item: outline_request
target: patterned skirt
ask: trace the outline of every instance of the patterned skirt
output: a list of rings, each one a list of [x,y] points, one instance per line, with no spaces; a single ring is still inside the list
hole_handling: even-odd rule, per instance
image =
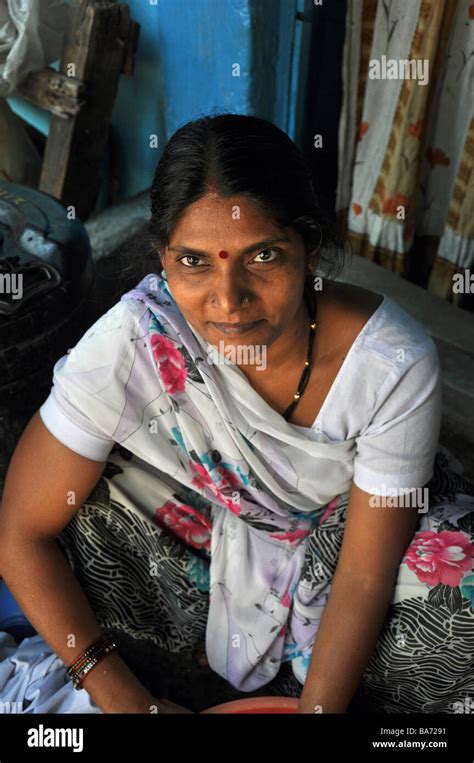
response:
[[[210,668],[206,660],[205,638],[209,599],[209,549],[192,541],[200,527],[191,527],[185,514],[180,528],[162,522],[160,511],[150,507],[150,482],[167,478],[125,449],[117,446],[110,454],[103,474],[93,491],[57,539],[91,605],[99,624],[116,638],[121,655],[139,679],[158,698],[168,698],[197,712],[219,703],[247,697],[274,695],[300,697],[303,687],[293,674],[290,661],[282,662],[275,679],[254,692],[240,692]],[[433,476],[429,483],[429,510],[419,515],[417,528],[401,564],[388,611],[373,654],[348,712],[419,713],[441,713],[464,712],[474,694],[474,575],[472,570],[474,511],[474,485],[462,476],[462,467],[445,447],[438,445]],[[308,540],[303,574],[319,584],[321,592],[329,592],[342,542],[348,500],[332,501]],[[175,504],[199,506],[197,493],[173,484]],[[198,510],[206,523],[210,523],[210,512],[203,503]]]

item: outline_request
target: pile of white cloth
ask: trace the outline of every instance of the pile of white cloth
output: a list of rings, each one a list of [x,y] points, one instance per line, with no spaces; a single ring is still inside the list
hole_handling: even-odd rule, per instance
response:
[[[66,675],[66,666],[39,634],[25,639],[18,645],[9,633],[0,630],[0,713],[102,713],[100,709],[93,701],[85,689],[74,690],[72,682]]]

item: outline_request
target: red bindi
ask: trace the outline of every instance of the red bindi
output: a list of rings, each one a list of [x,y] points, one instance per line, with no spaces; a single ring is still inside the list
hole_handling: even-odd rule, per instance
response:
[[[226,258],[230,255],[224,250],[223,250],[219,252],[219,257],[224,258]]]

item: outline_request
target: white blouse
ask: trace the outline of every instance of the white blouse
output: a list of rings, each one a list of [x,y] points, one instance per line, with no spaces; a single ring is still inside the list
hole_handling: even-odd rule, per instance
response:
[[[353,464],[353,482],[363,490],[381,495],[391,494],[393,488],[423,487],[431,478],[440,429],[442,404],[440,365],[435,343],[422,326],[390,297],[384,296],[383,300],[359,333],[348,352],[313,425],[309,428],[291,424],[302,436],[323,441],[343,441],[355,437],[356,449]],[[41,419],[52,435],[73,451],[92,460],[105,461],[116,441],[133,453],[141,435],[147,440],[149,421],[158,412],[158,403],[154,404],[156,385],[156,370],[152,366],[138,325],[146,306],[133,301],[121,300],[95,322],[71,350],[56,362],[53,372],[53,385],[48,397],[39,409]],[[117,426],[124,411],[135,406],[147,413],[132,433],[122,440]],[[127,390],[127,382],[132,364],[139,364],[144,383],[137,400],[137,390]]]

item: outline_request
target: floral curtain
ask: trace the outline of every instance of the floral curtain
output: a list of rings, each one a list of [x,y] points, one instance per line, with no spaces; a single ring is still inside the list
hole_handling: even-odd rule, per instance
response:
[[[348,0],[343,58],[343,97],[339,128],[337,213],[355,252],[425,287],[430,291],[461,307],[473,310],[474,269],[474,3],[461,0]]]

